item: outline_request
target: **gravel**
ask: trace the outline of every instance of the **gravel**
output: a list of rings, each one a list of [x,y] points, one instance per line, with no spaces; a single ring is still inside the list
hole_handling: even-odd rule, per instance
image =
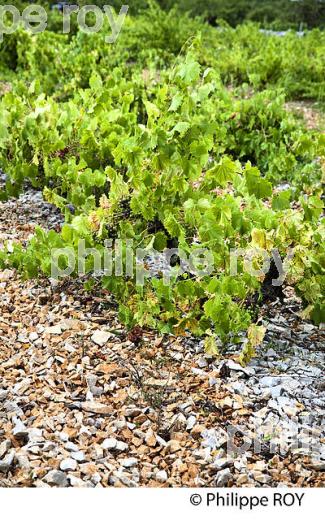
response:
[[[301,305],[290,289],[283,305],[277,303],[261,310],[261,319],[267,330],[264,342],[247,368],[237,363],[240,345],[230,345],[222,361],[205,355],[202,341],[188,337],[180,338],[144,331],[137,347],[128,338],[128,333],[119,322],[114,301],[98,284],[91,294],[83,289],[83,279],[55,284],[47,280],[23,281],[14,270],[0,272],[0,486],[13,487],[136,487],[259,486],[319,487],[324,485],[325,455],[324,445],[325,409],[324,360],[325,331],[303,320],[300,315]],[[0,203],[0,241],[8,239],[25,243],[37,225],[58,230],[62,221],[60,214],[43,200],[40,194],[28,189],[19,200]]]

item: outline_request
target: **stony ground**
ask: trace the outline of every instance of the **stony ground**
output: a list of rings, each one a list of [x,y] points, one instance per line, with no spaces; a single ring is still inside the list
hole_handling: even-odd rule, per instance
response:
[[[315,130],[323,132],[325,131],[325,118],[324,113],[317,104],[311,101],[291,101],[286,103],[286,108],[304,119],[306,126],[308,130]]]
[[[23,281],[14,271],[0,272],[0,486],[71,486],[75,487],[124,486],[323,486],[325,482],[325,382],[324,378],[325,332],[301,319],[299,302],[288,288],[284,306],[276,303],[264,310],[263,321],[267,328],[267,335],[258,357],[244,370],[234,360],[237,347],[227,353],[226,359],[218,360],[205,355],[200,341],[189,338],[160,337],[150,332],[138,330],[128,334],[118,321],[114,302],[107,293],[96,287],[91,294],[84,290],[81,280],[53,284],[45,280]],[[55,228],[60,227],[60,217],[55,209],[44,203],[40,195],[30,190],[18,200],[0,204],[0,243],[5,240],[26,241],[36,225]]]

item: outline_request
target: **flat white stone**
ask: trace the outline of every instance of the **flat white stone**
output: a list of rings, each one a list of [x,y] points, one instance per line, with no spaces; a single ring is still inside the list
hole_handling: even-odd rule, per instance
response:
[[[110,338],[111,337],[111,333],[108,332],[103,330],[96,330],[90,339],[96,344],[100,346],[104,346]]]

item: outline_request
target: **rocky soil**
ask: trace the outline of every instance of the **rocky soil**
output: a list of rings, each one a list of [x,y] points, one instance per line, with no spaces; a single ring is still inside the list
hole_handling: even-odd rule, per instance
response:
[[[311,101],[291,101],[286,103],[286,108],[290,111],[292,111],[303,118],[306,124],[306,128],[309,130],[316,130],[324,133],[325,129],[325,119],[323,111],[318,108],[317,104]]]
[[[205,355],[201,341],[189,338],[162,337],[140,329],[128,333],[118,321],[115,305],[109,294],[97,287],[90,293],[83,288],[82,280],[68,280],[58,284],[44,280],[24,281],[13,271],[2,271],[0,275],[0,486],[60,487],[217,486],[323,486],[325,482],[325,381],[324,376],[325,332],[300,318],[300,303],[287,287],[285,304],[275,303],[263,309],[261,318],[267,327],[267,335],[257,358],[244,370],[234,361],[238,346],[229,350],[223,360]],[[60,215],[33,190],[28,190],[19,200],[0,203],[0,240],[26,241],[37,225],[58,229],[61,221]]]

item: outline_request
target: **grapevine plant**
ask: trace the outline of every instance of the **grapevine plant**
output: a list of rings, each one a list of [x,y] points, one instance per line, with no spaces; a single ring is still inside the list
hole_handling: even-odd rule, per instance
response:
[[[317,323],[324,321],[324,279],[325,259],[321,188],[323,171],[324,135],[315,131],[307,134],[302,124],[284,110],[284,91],[266,90],[243,97],[242,90],[225,88],[222,69],[211,58],[199,36],[180,49],[143,51],[140,60],[132,66],[120,63],[116,54],[105,56],[95,37],[86,43],[85,35],[76,34],[70,42],[53,33],[33,37],[19,32],[16,42],[30,39],[29,52],[20,55],[20,65],[24,59],[33,77],[15,80],[11,89],[0,100],[0,161],[7,180],[0,197],[18,196],[27,181],[43,192],[45,198],[63,211],[65,222],[60,232],[38,229],[27,245],[12,244],[0,254],[1,267],[13,266],[27,276],[51,275],[52,249],[70,247],[77,251],[80,239],[104,256],[106,239],[133,239],[133,249],[158,250],[176,246],[188,255],[204,250],[210,252],[211,270],[198,275],[182,270],[177,262],[172,266],[169,285],[164,283],[163,272],[145,280],[140,287],[135,278],[101,274],[101,283],[118,301],[120,319],[129,327],[136,325],[158,329],[161,333],[192,334],[205,337],[208,352],[216,353],[218,344],[236,340],[240,334],[248,330],[248,341],[241,357],[242,362],[248,361],[261,337],[261,330],[255,324],[256,314],[249,304],[251,298],[259,295],[264,279],[247,271],[243,258],[253,247],[261,253],[254,261],[257,269],[263,257],[277,250],[283,261],[292,252],[286,266],[286,282],[294,286],[305,302],[308,315]],[[50,46],[38,55],[39,46],[47,41],[55,40],[61,50],[62,79],[52,60]],[[123,56],[134,51],[136,45],[130,24]],[[232,252],[241,250],[236,273],[231,272]],[[86,273],[93,274],[93,259],[90,255],[86,262]],[[93,51],[77,53],[82,41]],[[184,31],[200,22],[187,19]],[[74,51],[76,70],[73,75],[71,56]],[[156,71],[159,62],[164,62],[166,67]],[[289,182],[285,189],[279,184]]]

